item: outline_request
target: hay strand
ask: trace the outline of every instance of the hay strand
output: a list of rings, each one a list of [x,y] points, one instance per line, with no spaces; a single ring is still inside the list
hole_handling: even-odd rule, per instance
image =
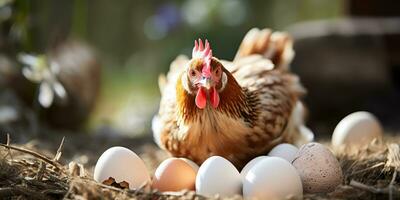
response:
[[[35,152],[31,150],[26,149],[15,146],[10,145],[6,144],[1,144],[0,142],[0,146],[1,146],[7,149],[10,149],[22,152],[30,155],[40,159],[55,167],[57,169],[61,171],[62,171],[62,167],[58,162],[54,161],[39,153]]]

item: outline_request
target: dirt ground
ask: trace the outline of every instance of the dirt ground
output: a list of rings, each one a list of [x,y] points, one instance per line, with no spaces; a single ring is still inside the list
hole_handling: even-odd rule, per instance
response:
[[[159,149],[152,141],[151,136],[144,136],[135,138],[115,137],[108,135],[81,134],[62,132],[43,131],[36,139],[25,138],[26,142],[18,143],[13,142],[13,137],[18,138],[17,140],[22,141],[20,135],[11,135],[8,141],[5,134],[1,135],[0,160],[0,199],[207,199],[204,197],[197,195],[192,191],[186,191],[170,193],[162,193],[155,191],[146,191],[142,188],[138,190],[125,190],[97,183],[92,179],[94,166],[99,156],[107,149],[113,146],[123,146],[129,148],[138,154],[143,159],[152,174],[162,160],[168,157],[168,154]],[[367,147],[352,151],[342,150],[333,150],[340,162],[344,173],[345,181],[334,192],[327,194],[305,194],[303,199],[400,199],[400,178],[397,174],[400,170],[400,137],[387,136],[383,142],[374,142]],[[242,199],[238,195],[228,199]],[[218,196],[213,199],[227,199]],[[61,141],[65,135],[65,141]]]

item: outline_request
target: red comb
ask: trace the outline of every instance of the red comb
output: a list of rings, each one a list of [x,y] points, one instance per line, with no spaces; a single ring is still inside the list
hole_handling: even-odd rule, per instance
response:
[[[192,53],[192,58],[199,58],[204,60],[204,66],[202,70],[202,72],[203,76],[208,77],[212,76],[211,75],[211,67],[212,51],[209,44],[208,40],[205,40],[205,46],[203,46],[203,43],[201,39],[200,40],[199,38],[197,42],[195,39],[194,46]]]

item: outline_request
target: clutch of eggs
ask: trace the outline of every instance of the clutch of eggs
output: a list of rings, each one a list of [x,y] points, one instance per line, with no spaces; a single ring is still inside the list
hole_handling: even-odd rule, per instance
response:
[[[94,171],[94,179],[99,182],[123,188],[135,189],[147,183],[154,189],[162,192],[169,191],[194,190],[201,195],[209,197],[219,196],[230,197],[241,194],[246,199],[283,199],[292,197],[301,198],[304,192],[314,193],[331,191],[342,182],[342,172],[339,163],[330,151],[322,145],[317,143],[308,143],[299,149],[293,145],[284,143],[273,148],[267,156],[260,156],[253,159],[239,172],[233,164],[223,157],[217,156],[210,157],[200,166],[186,158],[170,158],[163,161],[155,171],[152,182],[143,161],[133,152],[123,147],[113,147],[104,152],[99,158]]]

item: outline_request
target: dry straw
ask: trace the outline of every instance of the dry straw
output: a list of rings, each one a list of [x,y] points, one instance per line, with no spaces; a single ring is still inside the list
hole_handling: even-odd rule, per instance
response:
[[[137,190],[130,190],[117,188],[95,182],[80,164],[72,162],[66,165],[61,164],[59,160],[61,156],[64,143],[63,139],[54,157],[50,158],[37,151],[27,149],[22,146],[11,145],[9,136],[6,144],[0,144],[0,199],[205,199],[205,197],[200,196],[191,191],[163,193],[155,191],[145,192],[145,185]],[[384,142],[379,142],[375,141],[366,147],[357,149],[335,149],[333,150],[340,162],[343,169],[345,179],[343,184],[338,187],[334,192],[327,194],[305,194],[304,199],[399,199],[400,195],[400,179],[398,175],[400,168],[400,153],[399,138],[389,138]],[[233,197],[232,199],[241,199],[241,197]],[[225,199],[216,196],[215,199]]]

